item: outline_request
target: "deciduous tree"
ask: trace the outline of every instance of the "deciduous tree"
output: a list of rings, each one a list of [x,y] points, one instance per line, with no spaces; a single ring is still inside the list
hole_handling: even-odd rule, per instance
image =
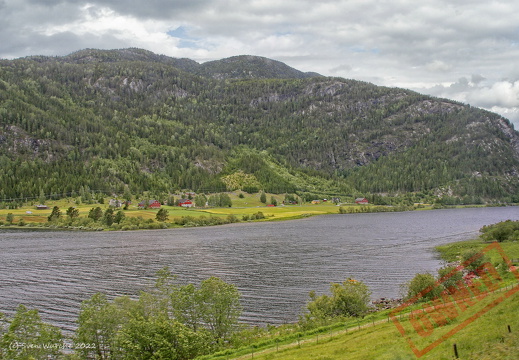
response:
[[[61,349],[63,345],[63,337],[59,329],[42,321],[37,310],[27,308],[23,305],[19,305],[15,314],[12,319],[7,319],[7,327],[0,338],[0,358],[15,360],[58,358],[61,353]]]
[[[162,222],[163,222],[167,221],[169,217],[169,213],[166,209],[162,208],[160,209],[159,209],[156,215],[156,220]]]

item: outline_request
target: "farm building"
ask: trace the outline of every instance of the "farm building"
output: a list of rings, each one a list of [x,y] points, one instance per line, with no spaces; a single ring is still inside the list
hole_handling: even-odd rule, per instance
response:
[[[194,205],[192,201],[193,200],[185,199],[181,199],[179,200],[178,201],[178,206],[185,207],[193,207]]]
[[[138,205],[139,208],[148,208],[157,209],[161,207],[161,205],[159,201],[155,200],[147,200],[149,201],[143,200],[145,201],[141,201]]]

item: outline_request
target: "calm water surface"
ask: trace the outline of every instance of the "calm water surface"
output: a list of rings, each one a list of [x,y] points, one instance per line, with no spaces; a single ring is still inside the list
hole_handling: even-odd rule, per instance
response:
[[[302,220],[268,223],[246,223],[214,227],[128,232],[28,232],[0,230],[0,311],[11,315],[20,303],[39,310],[44,320],[59,326],[66,331],[74,329],[80,303],[96,292],[103,292],[111,297],[121,295],[134,295],[152,285],[157,270],[167,266],[182,280],[196,283],[210,276],[217,276],[239,287],[245,312],[242,320],[252,324],[277,324],[296,320],[308,298],[308,291],[327,292],[330,282],[341,282],[350,277],[364,281],[372,289],[373,297],[399,297],[400,285],[412,278],[416,272],[435,271],[442,265],[433,249],[436,245],[476,237],[481,226],[509,219],[519,220],[519,207],[507,207],[364,214],[318,216]]]

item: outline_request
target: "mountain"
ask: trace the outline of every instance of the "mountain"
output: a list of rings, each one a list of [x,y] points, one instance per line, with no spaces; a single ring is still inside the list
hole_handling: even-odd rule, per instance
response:
[[[288,79],[299,79],[320,76],[318,73],[304,73],[298,70],[292,68],[281,62],[262,57],[246,55],[242,55],[220,60],[207,62],[202,64],[200,70],[196,71],[197,74],[210,77],[217,79],[271,79],[275,78]]]
[[[108,62],[139,62],[160,63],[172,66],[183,71],[202,76],[218,79],[270,79],[274,78],[293,79],[314,77],[320,75],[316,73],[305,73],[290,67],[281,62],[263,57],[247,55],[237,56],[215,61],[211,61],[201,64],[189,59],[178,59],[156,54],[146,50],[133,48],[118,50],[102,50],[88,49],[79,51],[62,58],[62,62],[72,62],[78,64],[82,64]],[[35,60],[42,57],[31,57]]]
[[[449,100],[434,98],[404,89],[380,87],[364,82],[303,73],[277,61],[259,57],[239,56],[203,64],[187,59],[176,59],[139,49],[105,50],[86,49],[63,57],[34,56],[13,60],[0,60],[0,199],[30,198],[49,193],[55,197],[93,190],[109,194],[129,191],[136,194],[148,191],[157,197],[182,189],[197,191],[221,191],[242,188],[280,193],[364,195],[369,194],[412,194],[412,201],[442,199],[475,202],[490,200],[517,201],[519,190],[519,134],[506,119],[496,114]]]

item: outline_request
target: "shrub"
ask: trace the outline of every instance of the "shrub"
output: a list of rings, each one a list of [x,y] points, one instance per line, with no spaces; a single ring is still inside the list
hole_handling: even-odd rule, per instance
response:
[[[479,230],[483,233],[482,236],[483,240],[488,241],[496,241],[500,242],[514,240],[519,240],[519,221],[514,221],[508,220],[484,227]]]
[[[310,301],[307,306],[308,314],[305,315],[305,321],[312,322],[338,317],[347,317],[351,316],[358,317],[362,317],[366,315],[369,310],[370,294],[369,288],[363,282],[352,279],[348,279],[341,284],[336,283],[332,283],[330,287],[331,295],[326,295],[316,296],[315,292],[310,292]]]
[[[13,223],[14,219],[14,215],[12,213],[8,213],[6,216],[6,222],[9,226],[10,225]]]
[[[256,220],[263,219],[265,218],[265,214],[264,216],[263,212],[259,211],[257,213],[253,214],[250,216],[251,220]]]
[[[442,290],[442,288],[436,285],[436,278],[432,274],[426,273],[421,274],[416,274],[415,277],[406,284],[407,291],[406,298],[410,299],[420,295],[419,302],[432,300],[440,295]]]
[[[228,223],[234,223],[239,222],[239,219],[235,216],[237,215],[231,214],[229,214],[226,219]]]
[[[463,265],[467,261],[469,263],[465,264],[465,268],[469,271],[477,272],[480,267],[485,263],[489,261],[488,256],[484,254],[475,249],[469,249],[461,254],[461,261]]]
[[[460,271],[456,271],[456,266],[446,266],[438,269],[438,281],[442,280],[441,283],[444,288],[450,293],[454,293],[456,289],[459,282],[463,280],[463,273]]]

